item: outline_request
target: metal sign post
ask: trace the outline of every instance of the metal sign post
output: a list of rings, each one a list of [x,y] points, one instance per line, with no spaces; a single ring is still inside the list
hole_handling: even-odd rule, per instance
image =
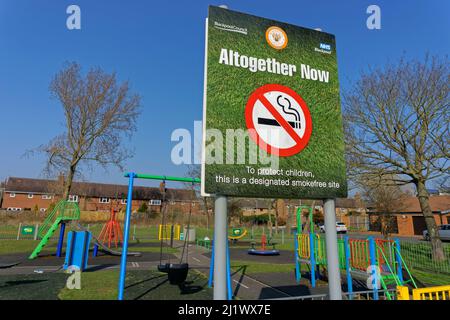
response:
[[[335,199],[325,199],[324,202],[324,221],[325,229],[326,245],[328,273],[329,295],[330,300],[342,300],[341,281],[341,277],[339,267],[338,249],[337,236],[336,224],[335,209]]]
[[[213,290],[214,300],[227,300],[227,232],[227,196],[217,195],[215,199],[215,218],[214,225],[215,223],[214,250],[214,285]]]

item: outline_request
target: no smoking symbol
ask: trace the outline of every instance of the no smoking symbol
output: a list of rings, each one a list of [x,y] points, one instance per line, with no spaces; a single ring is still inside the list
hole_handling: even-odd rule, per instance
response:
[[[269,84],[260,87],[251,94],[246,105],[245,114],[246,122],[250,137],[256,142],[258,146],[270,154],[286,157],[294,155],[298,153],[305,148],[309,141],[312,131],[312,119],[308,108],[304,100],[292,89],[282,85],[276,84]]]

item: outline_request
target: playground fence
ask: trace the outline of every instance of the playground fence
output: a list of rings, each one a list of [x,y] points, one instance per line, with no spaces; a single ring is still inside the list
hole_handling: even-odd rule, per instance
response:
[[[431,243],[427,242],[419,242],[401,241],[400,243],[402,255],[405,261],[411,268],[436,273],[450,274],[450,244],[443,243],[445,259],[442,261],[436,261],[432,256],[432,248]]]
[[[37,240],[38,234],[39,224],[24,224],[20,223],[16,225],[0,225],[0,240]],[[26,232],[27,228],[32,232]]]
[[[350,216],[348,220],[349,225],[348,226],[349,230],[352,231],[368,231],[369,229],[369,218],[365,216]]]

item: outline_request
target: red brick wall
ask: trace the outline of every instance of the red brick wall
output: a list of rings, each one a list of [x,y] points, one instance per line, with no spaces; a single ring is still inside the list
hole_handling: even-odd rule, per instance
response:
[[[423,215],[419,214],[400,214],[396,215],[397,219],[398,231],[398,235],[403,236],[412,236],[414,235],[414,231],[413,218],[415,216],[423,217]],[[437,225],[441,224],[440,216],[437,214],[435,214],[434,217],[435,220]],[[442,220],[442,224],[446,224],[448,220],[443,215]],[[375,215],[371,215],[371,220],[375,219]]]
[[[5,192],[3,198],[2,209],[6,209],[9,207],[11,207],[34,210],[35,206],[37,205],[39,209],[44,208],[46,209],[55,199],[52,196],[52,199],[42,199],[42,194],[33,194],[33,198],[28,198],[28,194],[18,193],[15,194],[15,197],[10,197],[10,192]]]
[[[52,202],[56,202],[60,200],[60,197],[52,197],[52,199],[46,200],[42,199],[42,194],[34,194],[32,199],[28,198],[28,194],[16,193],[15,197],[10,197],[9,192],[5,192],[2,205],[2,210],[11,207],[34,210],[35,206],[37,205],[39,209],[43,208],[47,209]],[[124,211],[126,208],[126,204],[121,204],[121,200],[110,199],[110,203],[100,203],[100,198],[92,197],[93,198],[79,197],[79,206],[81,211],[110,211],[112,206],[113,208]],[[161,205],[150,205],[148,200],[133,200],[132,205],[132,211],[137,211],[145,201],[150,211],[161,212]],[[169,209],[172,210],[177,210],[185,214],[189,212],[191,204],[188,200],[187,202],[175,202],[171,203]],[[192,214],[195,215],[204,213],[199,203],[195,202],[192,206]]]
[[[397,218],[397,222],[399,235],[403,235],[407,236],[414,235],[413,220],[412,215],[398,215]]]

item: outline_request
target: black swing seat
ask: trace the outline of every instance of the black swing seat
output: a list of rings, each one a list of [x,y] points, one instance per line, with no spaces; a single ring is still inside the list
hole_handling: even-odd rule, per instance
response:
[[[168,275],[169,283],[173,285],[178,285],[183,283],[186,281],[189,269],[189,267],[188,263],[183,263],[179,264],[170,264],[168,271]]]
[[[164,273],[168,273],[169,271],[170,263],[166,263],[164,264],[159,264],[157,268],[159,269],[157,270]]]
[[[158,265],[158,271],[169,274],[168,275],[169,283],[175,285],[182,284],[187,278],[189,267],[190,266],[186,263],[176,264],[169,263],[165,263],[167,264],[162,264]]]

